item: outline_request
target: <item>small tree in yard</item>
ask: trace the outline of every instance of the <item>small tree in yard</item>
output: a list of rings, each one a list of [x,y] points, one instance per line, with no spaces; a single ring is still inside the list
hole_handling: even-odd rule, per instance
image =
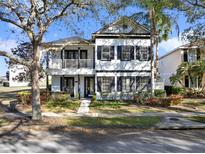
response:
[[[43,38],[48,29],[52,24],[74,15],[80,16],[84,13],[87,12],[91,13],[96,14],[95,10],[102,6],[108,6],[108,0],[98,1],[100,0],[27,0],[23,1],[19,0],[0,0],[0,21],[2,21],[14,25],[23,31],[27,35],[32,46],[33,53],[32,59],[27,61],[18,56],[14,56],[5,51],[0,51],[0,55],[8,58],[14,62],[27,66],[31,71],[32,75],[32,120],[41,120],[40,96],[39,81],[39,72],[41,67],[40,64],[40,47],[43,42]]]

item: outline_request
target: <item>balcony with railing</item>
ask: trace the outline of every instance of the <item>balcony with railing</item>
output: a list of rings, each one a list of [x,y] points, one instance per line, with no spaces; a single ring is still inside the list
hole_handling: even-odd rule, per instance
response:
[[[92,69],[94,68],[93,59],[78,59],[80,60],[76,59],[52,59],[49,64],[49,69],[62,69],[77,68],[75,69],[82,68],[87,68]]]

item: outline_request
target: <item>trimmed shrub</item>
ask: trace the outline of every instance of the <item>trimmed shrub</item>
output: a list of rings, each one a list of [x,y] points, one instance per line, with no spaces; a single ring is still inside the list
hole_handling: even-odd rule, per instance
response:
[[[144,100],[144,104],[154,106],[159,106],[160,104],[160,99],[155,97],[151,97],[153,98],[148,98]]]
[[[170,86],[165,86],[165,90],[168,96],[169,95],[184,95],[185,91],[184,88],[180,87]]]
[[[52,93],[52,100],[57,101],[64,101],[70,99],[70,95],[68,93],[62,92],[54,92],[56,93]]]
[[[18,101],[23,104],[31,104],[31,100],[32,96],[30,91],[20,91],[22,92],[18,92],[17,95]]]
[[[172,95],[168,98],[170,99],[170,104],[171,106],[180,104],[182,101],[183,97],[180,95]]]
[[[91,99],[91,102],[96,102],[96,95],[93,95]]]
[[[151,98],[152,96],[150,91],[142,91],[140,92],[139,92],[134,95],[134,99],[135,103],[144,103],[144,100],[148,98]]]
[[[46,106],[50,109],[54,110],[58,112],[63,111],[66,109],[76,110],[77,112],[77,108],[78,109],[80,105],[80,101],[75,99],[74,101],[74,99],[70,99],[70,95],[67,93],[61,92],[57,92],[56,94],[56,92],[52,94],[52,96],[46,104]]]
[[[166,91],[165,90],[155,89],[154,92],[155,97],[166,97]]]
[[[18,102],[19,102],[23,104],[27,104],[28,105],[32,103],[31,101],[32,99],[32,95],[30,91],[22,91],[17,93]],[[42,104],[46,102],[50,97],[50,94],[45,91],[41,91],[40,94],[40,99]]]
[[[167,107],[180,104],[183,98],[181,95],[171,95],[170,97],[158,98],[154,97],[145,99],[144,102],[146,105],[155,106],[163,107]]]

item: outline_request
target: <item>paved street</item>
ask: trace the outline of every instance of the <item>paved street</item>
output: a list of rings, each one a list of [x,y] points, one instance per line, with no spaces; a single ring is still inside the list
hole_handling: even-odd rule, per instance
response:
[[[195,152],[205,152],[205,130],[179,131],[148,131],[136,130],[124,133],[121,129],[121,133],[101,134],[96,135],[92,134],[80,133],[68,133],[70,132],[62,133],[59,131],[55,133],[50,131],[48,132],[20,132],[15,134],[15,131],[9,135],[1,135],[0,144],[0,152],[188,152],[186,153]]]

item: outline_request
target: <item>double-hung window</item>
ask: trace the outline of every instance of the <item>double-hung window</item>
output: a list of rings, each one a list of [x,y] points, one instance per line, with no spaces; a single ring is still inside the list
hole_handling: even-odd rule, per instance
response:
[[[98,46],[97,49],[97,59],[100,60],[108,61],[114,59],[114,46]]]
[[[191,62],[189,63],[194,62],[197,60],[197,53],[196,49],[190,49],[188,52],[188,62]]]
[[[101,60],[110,60],[110,51],[109,46],[103,46],[101,52]]]
[[[141,76],[139,77],[140,76],[136,77],[136,89],[139,91],[148,90],[150,82],[150,77],[147,76],[143,77]]]
[[[113,91],[114,87],[114,77],[98,77],[97,80],[98,91],[102,92],[103,93],[109,93]]]
[[[146,61],[150,60],[150,47],[137,46],[136,49],[136,59],[137,59],[141,61]]]
[[[118,59],[122,60],[123,61],[129,61],[133,59],[134,59],[134,46],[119,46],[118,45],[117,50],[118,56],[117,54]]]
[[[135,77],[132,77],[129,76],[125,77],[118,77],[118,91],[125,92],[130,92],[135,91],[136,87],[135,89]]]

